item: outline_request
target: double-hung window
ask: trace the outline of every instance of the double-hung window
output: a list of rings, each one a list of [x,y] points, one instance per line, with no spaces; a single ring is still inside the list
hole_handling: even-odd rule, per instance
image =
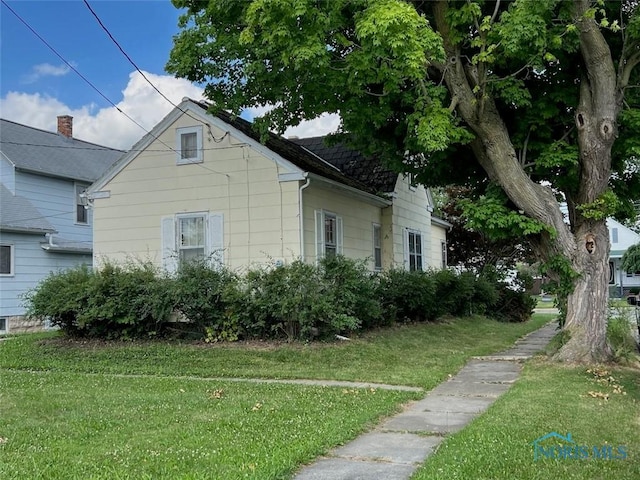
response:
[[[373,224],[373,253],[374,269],[378,271],[382,269],[382,243],[381,226],[378,224]]]
[[[88,210],[86,207],[86,198],[83,197],[87,188],[87,185],[75,184],[75,203],[76,207],[75,212],[75,222],[78,224],[88,224]]]
[[[14,249],[13,245],[4,244],[0,246],[0,276],[14,276]]]
[[[199,214],[195,215],[177,216],[178,240],[178,249],[180,262],[184,262],[196,260],[204,260],[206,252],[206,218],[204,214]]]
[[[408,229],[405,232],[405,260],[410,271],[419,271],[423,270],[423,258],[422,235],[419,231]]]
[[[316,255],[317,259],[325,257],[330,257],[342,254],[342,218],[333,213],[322,210],[315,211],[316,221]]]
[[[176,129],[176,149],[178,153],[177,164],[201,163],[203,160],[203,140],[202,125],[198,126],[180,128]]]
[[[181,263],[200,260],[206,260],[216,267],[223,265],[224,261],[223,256],[223,214],[199,212],[183,213],[161,218],[161,236],[162,264],[164,269],[171,273],[175,272]]]

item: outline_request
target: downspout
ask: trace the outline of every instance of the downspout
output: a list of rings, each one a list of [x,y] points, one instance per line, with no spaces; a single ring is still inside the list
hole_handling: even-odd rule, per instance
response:
[[[303,262],[305,261],[304,226],[303,196],[303,190],[307,188],[310,184],[311,179],[308,176],[308,172],[304,172],[303,175],[306,179],[306,182],[300,186],[299,191],[299,224],[300,232],[299,230],[300,244],[300,255]]]
[[[59,245],[54,244],[53,239],[54,236],[53,233],[46,233],[45,236],[48,240],[50,248],[51,247],[56,247]]]

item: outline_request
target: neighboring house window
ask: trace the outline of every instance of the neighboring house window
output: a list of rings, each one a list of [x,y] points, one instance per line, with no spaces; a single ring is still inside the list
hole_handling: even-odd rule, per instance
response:
[[[181,262],[186,262],[201,259],[210,259],[214,266],[223,265],[223,214],[193,213],[179,214],[162,218],[161,225],[162,254],[163,266],[168,272],[175,272]]]
[[[4,318],[0,318],[0,333],[7,333],[7,320]]]
[[[329,257],[343,253],[342,242],[342,218],[332,213],[321,210],[315,211],[316,223],[316,255],[318,259],[326,256]]]
[[[422,238],[422,234],[418,231],[407,229],[405,235],[405,243],[406,247],[405,252],[405,260],[406,260],[410,271],[423,270],[423,259]]]
[[[377,224],[373,224],[373,250],[374,270],[382,270],[382,250],[381,246],[382,242],[381,233],[381,226]]]
[[[618,243],[618,228],[612,228],[611,233],[612,239],[612,243]]]
[[[446,269],[447,267],[447,249],[446,242],[442,240],[441,245],[441,255],[442,265],[442,269]]]
[[[176,139],[178,155],[177,162],[178,164],[199,163],[203,161],[203,149],[202,126],[197,126],[193,127],[179,128],[176,131],[177,138]]]
[[[86,207],[86,199],[81,196],[85,192],[88,187],[87,185],[75,184],[75,193],[76,215],[76,223],[83,224],[88,224],[88,210]]]
[[[0,276],[14,276],[14,249],[13,245],[0,245]]]

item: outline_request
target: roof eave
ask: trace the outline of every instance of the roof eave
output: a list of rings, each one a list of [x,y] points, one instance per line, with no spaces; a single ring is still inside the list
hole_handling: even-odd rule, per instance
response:
[[[308,176],[312,181],[318,182],[331,189],[339,190],[350,196],[358,198],[366,202],[379,207],[386,207],[392,205],[392,201],[356,188],[334,181],[313,173],[309,173]]]

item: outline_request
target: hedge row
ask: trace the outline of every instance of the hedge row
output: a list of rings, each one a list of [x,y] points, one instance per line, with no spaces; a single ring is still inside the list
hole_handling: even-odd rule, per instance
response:
[[[227,269],[212,269],[204,261],[183,264],[175,276],[164,275],[150,264],[106,265],[96,271],[83,267],[51,274],[24,297],[29,316],[48,319],[70,336],[102,338],[146,338],[156,336],[178,335],[210,341],[232,341],[251,338],[315,339],[403,322],[433,321],[447,315],[485,314],[506,321],[523,321],[529,318],[534,304],[528,295],[511,289],[504,282],[476,276],[468,272],[457,274],[452,271],[414,272],[398,270],[372,275],[363,263],[339,256],[314,265],[296,261],[284,266],[250,271],[243,277]]]

